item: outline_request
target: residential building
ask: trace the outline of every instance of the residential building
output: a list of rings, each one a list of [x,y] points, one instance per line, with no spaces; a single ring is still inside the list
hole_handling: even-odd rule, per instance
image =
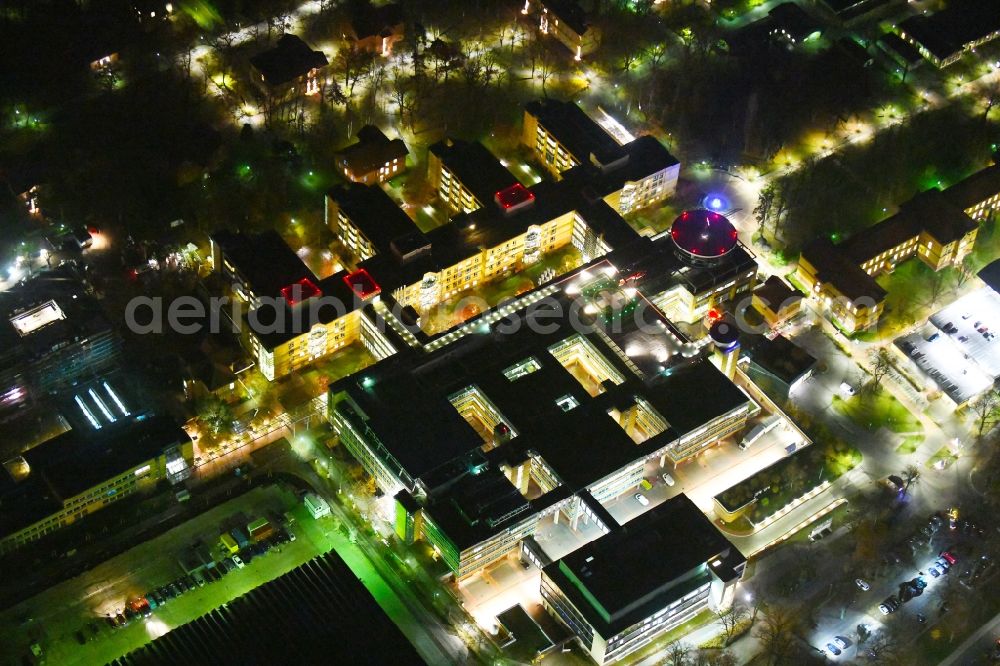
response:
[[[801,311],[802,294],[792,288],[778,276],[770,276],[762,285],[753,291],[751,305],[762,317],[769,327],[774,328],[794,317]]]
[[[377,300],[382,289],[363,268],[352,272],[341,270],[320,280],[275,232],[248,234],[219,231],[210,235],[213,269],[230,281],[229,294],[242,309],[232,323],[238,330],[243,343],[265,377],[273,381],[360,340],[378,359],[394,352],[394,346],[359,312],[365,305]]]
[[[411,220],[380,187],[352,183],[335,187],[328,191],[325,197],[325,209],[326,223],[345,247],[360,260],[366,260],[378,254],[392,253],[392,241],[417,231]]]
[[[591,53],[599,46],[600,38],[597,29],[591,25],[585,11],[576,0],[526,0],[521,14],[535,13],[539,34],[551,36],[565,46],[578,62],[583,56]]]
[[[404,25],[402,9],[400,5],[392,3],[375,6],[368,2],[353,3],[350,19],[344,37],[355,49],[376,53],[384,57],[391,55],[393,46],[404,37]]]
[[[114,390],[105,382],[82,388],[73,396],[79,414],[65,414],[76,427],[4,463],[5,472],[0,472],[0,553],[8,552],[60,529],[88,515],[135,493],[152,490],[162,479],[175,483],[189,476],[193,458],[193,444],[185,432],[168,417],[132,413]]]
[[[979,171],[947,188],[943,192],[945,198],[963,211],[974,220],[981,221],[990,218],[1000,207],[1000,165],[994,164]]]
[[[728,609],[733,603],[736,586],[743,574],[747,559],[715,527],[686,495],[680,494],[543,568],[541,586],[543,604],[547,611],[573,633],[593,660],[600,665],[617,662],[707,609],[718,611]]]
[[[252,57],[250,61],[254,76],[253,80],[269,99],[280,102],[300,96],[319,95],[324,83],[324,71],[328,64],[327,58],[322,51],[314,50],[298,37],[291,34],[284,34],[279,39],[276,46]]]
[[[939,68],[946,67],[958,61],[964,53],[974,51],[977,47],[1000,37],[1000,4],[978,0],[950,0],[946,8],[930,15],[920,14],[902,21],[898,27],[899,36],[917,49],[922,56]]]
[[[470,142],[449,138],[430,145],[428,157],[428,178],[438,197],[454,213],[469,213],[491,203],[496,193],[517,184],[517,180],[495,156],[479,142]]]
[[[530,148],[541,163],[555,178],[562,178],[573,168],[583,165],[602,174],[620,173],[630,168],[638,169],[621,183],[617,205],[611,204],[621,214],[662,201],[674,192],[680,168],[679,162],[652,137],[641,137],[622,145],[575,104],[548,99],[528,103],[525,107],[522,143]]]
[[[848,27],[873,20],[896,12],[905,4],[905,0],[815,0],[816,4],[825,9],[843,26]]]
[[[996,167],[989,167],[944,191],[934,189],[922,192],[900,206],[898,213],[836,246],[826,239],[818,239],[806,246],[800,257],[795,277],[814,300],[829,309],[835,323],[849,333],[867,329],[875,325],[882,312],[886,293],[873,279],[880,274],[891,271],[901,262],[915,256],[936,271],[959,264],[972,251],[978,231],[977,219],[982,219],[992,212],[1000,200],[1000,180]]]
[[[398,138],[390,140],[380,129],[372,125],[366,125],[357,133],[358,141],[337,153],[335,157],[337,166],[347,178],[353,182],[368,185],[382,183],[405,171],[408,151],[403,141]]]

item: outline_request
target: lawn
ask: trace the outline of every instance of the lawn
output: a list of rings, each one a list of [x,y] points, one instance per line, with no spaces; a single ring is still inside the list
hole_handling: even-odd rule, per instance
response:
[[[885,427],[896,433],[921,433],[923,428],[919,420],[893,396],[884,389],[875,393],[859,394],[846,399],[836,396],[832,399],[832,405],[837,412],[849,418],[862,428],[872,431]]]
[[[633,663],[637,663],[661,650],[674,641],[680,640],[693,631],[715,620],[715,613],[709,609],[705,609],[686,622],[665,633],[648,645],[634,654],[630,659]]]
[[[908,455],[916,452],[920,445],[924,440],[924,435],[911,435],[903,438],[903,440],[896,450],[896,453],[902,455]]]
[[[938,469],[942,469],[946,468],[958,460],[958,456],[953,453],[946,445],[940,449],[927,461],[926,466],[930,468]]]

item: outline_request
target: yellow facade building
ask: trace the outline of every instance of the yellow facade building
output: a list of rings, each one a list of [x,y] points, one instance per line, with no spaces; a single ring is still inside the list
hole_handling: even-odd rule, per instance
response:
[[[803,250],[795,275],[814,301],[829,311],[834,321],[847,333],[869,329],[876,324],[883,311],[886,293],[874,280],[879,274],[893,271],[899,263],[915,256],[936,271],[959,264],[972,251],[978,231],[978,223],[965,211],[970,210],[981,214],[993,209],[988,205],[973,201],[961,206],[954,203],[958,190],[951,193],[929,190],[921,193],[900,207],[900,212],[836,246],[826,239],[817,239]],[[981,201],[997,200],[995,192]]]

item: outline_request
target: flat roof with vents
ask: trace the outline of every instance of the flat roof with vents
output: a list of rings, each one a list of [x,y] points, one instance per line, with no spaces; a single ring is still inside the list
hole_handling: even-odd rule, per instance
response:
[[[66,318],[65,314],[54,300],[50,300],[30,310],[11,317],[10,322],[22,338],[49,324]]]

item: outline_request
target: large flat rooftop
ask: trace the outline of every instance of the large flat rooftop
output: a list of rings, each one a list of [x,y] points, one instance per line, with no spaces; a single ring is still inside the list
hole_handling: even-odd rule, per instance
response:
[[[585,545],[544,568],[544,572],[572,602],[602,637],[608,638],[652,615],[657,611],[712,580],[714,575],[724,581],[737,577],[746,559],[713,525],[689,498],[682,494],[668,500],[617,529]]]

